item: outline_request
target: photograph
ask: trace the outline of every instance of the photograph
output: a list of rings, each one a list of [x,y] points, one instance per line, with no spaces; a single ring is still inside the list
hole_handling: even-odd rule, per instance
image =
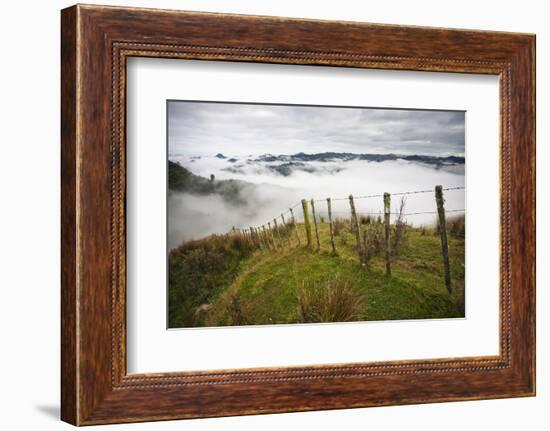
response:
[[[299,105],[167,100],[167,210],[168,328],[208,327],[465,318],[465,111],[368,107]]]

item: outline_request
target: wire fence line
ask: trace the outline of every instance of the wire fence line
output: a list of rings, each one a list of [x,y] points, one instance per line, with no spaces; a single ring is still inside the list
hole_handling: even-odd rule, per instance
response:
[[[435,191],[433,190],[417,190],[415,191],[409,191],[393,193],[390,193],[390,195],[395,196],[401,196],[417,194],[432,193]],[[380,194],[375,194],[355,196],[354,197],[355,200],[365,199],[372,198],[380,198],[384,196],[384,193],[378,193]],[[462,190],[466,188],[462,186],[460,187],[454,187],[444,188],[441,190],[445,191]],[[332,198],[331,201],[339,201],[348,200],[350,197],[343,197],[339,198]],[[314,202],[322,202],[327,199],[318,199]]]
[[[283,216],[289,215],[293,216],[293,210],[302,206],[302,202],[300,201],[272,218],[268,222],[262,223],[256,227],[263,226]],[[389,193],[392,196],[402,196],[422,194],[430,193],[434,193],[433,189],[429,190],[423,189],[425,190],[417,190]],[[438,211],[421,211],[417,212],[404,213],[396,212],[388,212],[388,214],[395,216],[412,216],[421,215],[438,214]],[[353,201],[373,198],[384,198],[384,193],[375,194],[354,196],[353,197]],[[383,211],[376,212],[368,211],[358,211],[358,214],[363,215],[382,215]],[[458,186],[456,187],[449,187],[440,189],[445,192],[448,191],[464,190],[465,186]],[[329,199],[333,202],[338,201],[349,201],[351,195],[347,197],[331,198]],[[322,199],[311,199],[312,202],[317,203],[326,203],[328,198]],[[465,209],[449,209],[451,210],[444,210],[449,213],[461,212],[465,212]],[[339,214],[349,213],[347,211],[336,211],[332,210],[332,213]],[[240,230],[250,228],[248,227],[234,228]],[[296,220],[288,220],[292,222]]]
[[[407,213],[393,212],[389,212],[388,214],[396,216],[400,215],[405,216],[425,215],[434,214],[438,214],[438,211],[421,211],[419,212],[411,212]],[[375,216],[384,214],[383,210],[378,212],[356,211],[358,215],[371,215]],[[449,210],[445,210],[446,213],[465,212],[465,209],[451,209]],[[347,214],[350,212],[341,210],[342,211],[334,211],[333,209],[332,214]]]
[[[444,191],[464,190],[464,187],[455,187],[443,188],[438,184],[433,190],[416,190],[403,192],[358,196],[349,195],[347,198],[327,199],[303,199],[298,203],[263,224],[244,228],[233,228],[231,233],[254,250],[280,250],[286,247],[299,246],[306,246],[309,250],[318,252],[322,251],[321,242],[326,245],[326,241],[320,241],[322,236],[317,226],[328,220],[330,244],[333,256],[338,254],[334,238],[341,234],[336,232],[337,222],[342,222],[341,218],[333,219],[333,214],[340,211],[332,212],[332,201],[349,200],[348,225],[345,229],[355,237],[355,248],[361,267],[368,267],[371,256],[382,253],[385,261],[386,275],[391,276],[391,271],[394,248],[402,242],[408,224],[404,217],[426,214],[437,214],[437,232],[440,238],[441,252],[445,278],[445,286],[450,295],[452,291],[446,213],[464,212],[464,209],[444,209]],[[412,212],[406,213],[404,209],[406,196],[433,192],[437,210]],[[358,212],[354,201],[374,197],[383,197],[383,212]],[[391,212],[391,196],[402,196],[398,212]],[[328,219],[319,213],[316,202],[327,202]],[[302,206],[303,219],[298,230],[294,210],[298,206]],[[452,228],[448,235],[457,236],[464,238],[464,225],[462,221],[462,232],[454,232]],[[369,217],[364,219],[365,214],[378,216],[374,221]],[[391,224],[391,215],[397,215],[397,219]],[[285,218],[286,213],[291,215]]]

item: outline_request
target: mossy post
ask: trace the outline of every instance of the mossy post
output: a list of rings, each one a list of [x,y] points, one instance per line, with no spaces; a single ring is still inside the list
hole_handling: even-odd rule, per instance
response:
[[[306,235],[307,242],[307,246],[310,247],[312,244],[312,237],[311,226],[309,216],[308,205],[306,199],[302,199],[301,204],[302,202],[302,206],[304,218],[304,223]]]
[[[349,194],[349,201],[351,212],[351,220],[352,226],[355,232],[356,242],[356,248],[359,259],[362,264],[362,249],[360,235],[360,229],[356,211],[353,195]]]
[[[329,223],[329,229],[331,244],[333,254],[336,254],[336,249],[334,240],[334,236],[332,218],[331,202],[331,198],[327,198],[328,215]]]
[[[281,214],[281,218],[283,225],[285,229],[286,236],[289,247],[291,244],[290,233],[290,229],[284,218],[284,214]]]
[[[289,208],[290,211],[292,224],[294,228],[294,232],[295,231],[298,244],[299,245],[301,245],[301,242],[297,227],[293,209],[291,208]]]
[[[435,188],[435,196],[437,205],[439,224],[439,229],[441,244],[441,249],[442,253],[445,276],[445,285],[450,295],[452,292],[451,277],[449,260],[448,243],[446,227],[446,221],[444,205],[444,200],[442,186],[438,184]]]
[[[384,218],[385,232],[386,264],[386,274],[391,276],[391,250],[390,227],[390,210],[391,196],[387,191],[384,195]]]
[[[315,232],[317,247],[317,251],[320,251],[320,243],[318,229],[317,221],[316,216],[315,208],[314,199],[312,199],[310,200],[312,211],[312,215],[314,224]]]

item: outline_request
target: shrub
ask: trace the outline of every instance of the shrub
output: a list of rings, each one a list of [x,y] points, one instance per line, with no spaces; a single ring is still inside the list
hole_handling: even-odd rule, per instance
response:
[[[376,255],[379,255],[382,251],[384,247],[384,224],[375,223],[370,225],[366,227],[367,245],[367,253],[369,258]]]
[[[297,291],[298,306],[297,315],[298,321],[305,323],[346,322],[359,320],[364,318],[364,313],[365,307],[363,297],[352,287],[351,283],[348,279],[344,279],[337,275],[332,279],[327,280],[325,284],[309,283],[303,282],[301,287]]]
[[[361,215],[359,218],[359,223],[363,225],[369,225],[373,221],[373,217],[370,215]]]
[[[336,218],[333,222],[333,231],[334,235],[339,235],[348,229],[349,221],[340,218]]]
[[[339,236],[339,243],[340,245],[346,247],[348,243],[348,239],[347,235],[343,234]]]

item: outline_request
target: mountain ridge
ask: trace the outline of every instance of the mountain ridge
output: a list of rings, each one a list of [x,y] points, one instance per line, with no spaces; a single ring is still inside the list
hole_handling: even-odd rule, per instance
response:
[[[290,162],[297,161],[301,162],[314,161],[319,161],[324,162],[338,160],[348,161],[353,160],[361,160],[379,162],[402,159],[402,160],[418,162],[437,165],[450,164],[465,164],[465,157],[452,155],[448,156],[438,156],[420,155],[416,154],[412,155],[406,155],[390,153],[383,154],[365,153],[333,152],[309,153],[300,152],[291,155],[283,154],[276,155],[268,153],[260,155],[255,159],[248,159],[249,161],[260,162],[272,162],[281,161]]]

